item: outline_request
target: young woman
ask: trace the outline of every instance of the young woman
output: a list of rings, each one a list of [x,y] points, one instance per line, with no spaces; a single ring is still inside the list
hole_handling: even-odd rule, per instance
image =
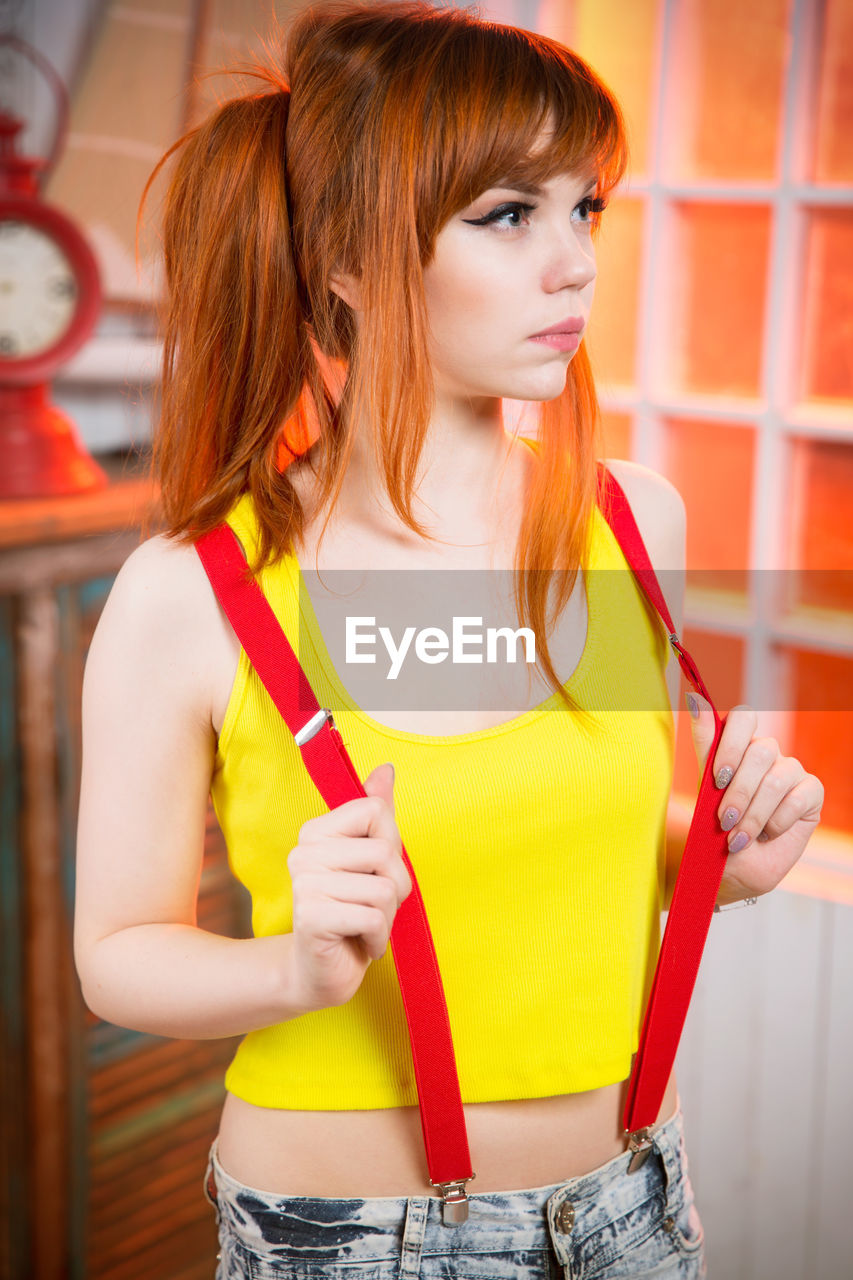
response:
[[[582,335],[593,307],[596,226],[627,164],[624,124],[613,95],[578,56],[553,40],[426,4],[346,1],[301,12],[263,92],[227,102],[181,142],[166,204],[164,244],[169,293],[161,415],[154,449],[167,532],[144,541],[119,573],[91,645],[86,669],[75,949],[85,1000],[101,1018],[156,1034],[203,1038],[246,1034],[226,1076],[227,1096],[204,1183],[220,1222],[220,1280],[241,1276],[702,1276],[703,1239],[687,1171],[675,1077],[665,1091],[650,1159],[631,1175],[619,1119],[674,873],[663,857],[680,670],[595,501],[599,414]],[[367,709],[348,693],[358,669],[333,665],[317,615],[338,597],[324,570],[417,570],[516,572],[522,587],[502,621],[533,629],[538,671],[522,663],[467,668],[466,697],[445,699],[447,665],[424,666],[428,706]],[[440,961],[475,1172],[468,1221],[448,1229],[426,1169],[412,1066],[388,934],[411,885],[400,842],[416,870]],[[331,708],[368,796],[328,810],[216,599],[193,543],[224,520],[232,526],[322,705]],[[796,860],[819,818],[823,786],[757,730],[754,710],[732,709],[714,759],[721,823],[737,838],[718,898],[726,904],[769,892]],[[676,489],[647,467],[608,463],[627,495],[680,633],[686,514]],[[254,937],[230,940],[199,930],[194,917],[208,796],[212,794],[236,877],[252,892]],[[503,399],[542,402],[539,444],[533,448],[504,427]],[[714,734],[711,708],[697,697],[693,733],[701,767]]]

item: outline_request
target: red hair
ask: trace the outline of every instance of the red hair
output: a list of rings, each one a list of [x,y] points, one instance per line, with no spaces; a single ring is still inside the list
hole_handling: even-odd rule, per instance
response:
[[[595,195],[605,200],[627,169],[626,131],[619,106],[607,87],[578,55],[553,39],[418,0],[327,0],[295,15],[278,54],[247,68],[267,85],[264,92],[228,101],[168,150],[147,182],[142,201],[167,158],[179,152],[166,197],[163,236],[167,285],[161,406],[152,459],[168,536],[190,542],[222,521],[242,492],[251,492],[261,535],[255,569],[293,549],[306,516],[286,469],[294,457],[308,453],[326,529],[350,457],[356,422],[370,423],[390,502],[410,530],[430,539],[411,511],[417,465],[429,427],[433,397],[423,282],[438,233],[450,218],[498,180],[542,182],[559,173],[589,173],[597,179]],[[519,623],[533,627],[546,680],[571,710],[580,710],[559,683],[547,649],[546,616],[550,584],[556,579],[554,622],[570,597],[579,567],[586,562],[600,439],[600,414],[588,357],[582,343],[569,365],[564,393],[541,406],[541,460],[534,468],[516,554]],[[328,283],[335,272],[361,278],[361,324]]]

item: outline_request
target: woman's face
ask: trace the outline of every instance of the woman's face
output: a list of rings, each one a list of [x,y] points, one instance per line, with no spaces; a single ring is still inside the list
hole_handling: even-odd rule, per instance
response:
[[[597,268],[591,234],[595,182],[586,175],[556,176],[534,192],[523,187],[496,186],[483,193],[445,225],[437,237],[434,257],[424,271],[425,294],[431,335],[431,355],[438,394],[536,400],[554,399],[564,389],[567,367],[578,346],[565,339],[546,342],[532,336],[572,318],[581,320],[585,329],[590,314]]]

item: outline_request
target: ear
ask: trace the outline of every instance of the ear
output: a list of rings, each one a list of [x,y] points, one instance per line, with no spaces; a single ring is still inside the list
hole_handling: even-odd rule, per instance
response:
[[[330,276],[330,287],[348,306],[357,311],[361,310],[361,297],[360,284],[357,278],[349,274],[340,273]]]

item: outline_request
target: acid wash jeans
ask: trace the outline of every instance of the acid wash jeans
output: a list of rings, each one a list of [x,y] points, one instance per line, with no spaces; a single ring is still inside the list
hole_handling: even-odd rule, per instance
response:
[[[469,1216],[465,1223],[450,1227],[442,1221],[441,1199],[434,1196],[347,1198],[280,1197],[242,1185],[221,1168],[212,1143],[203,1190],[216,1211],[220,1248],[215,1280],[519,1280],[700,1280],[706,1276],[702,1226],[695,1207],[684,1148],[681,1108],[654,1133],[654,1148],[640,1169],[628,1175],[629,1151],[588,1174],[545,1187],[478,1194],[469,1192]]]

